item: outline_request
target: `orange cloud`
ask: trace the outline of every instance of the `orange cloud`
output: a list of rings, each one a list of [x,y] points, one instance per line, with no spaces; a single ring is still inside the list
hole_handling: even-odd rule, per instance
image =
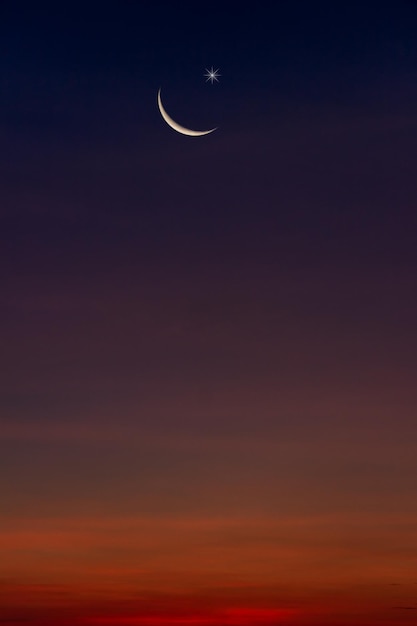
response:
[[[2,520],[0,579],[0,623],[5,623],[6,615],[26,615],[46,626],[49,612],[55,611],[53,626],[62,625],[61,615],[72,614],[72,625],[131,624],[157,626],[164,624],[220,626],[279,624],[281,620],[298,624],[330,624],[372,624],[372,620],[361,622],[352,607],[363,612],[387,613],[389,607],[412,605],[412,598],[406,586],[389,586],[391,582],[405,582],[411,580],[416,552],[408,548],[416,544],[415,517],[400,514],[390,515],[383,519],[378,515],[338,515],[282,518],[208,517],[93,517],[65,519]],[[413,611],[402,611],[392,620],[393,624],[406,623]],[[336,620],[335,615],[349,615],[350,621]]]

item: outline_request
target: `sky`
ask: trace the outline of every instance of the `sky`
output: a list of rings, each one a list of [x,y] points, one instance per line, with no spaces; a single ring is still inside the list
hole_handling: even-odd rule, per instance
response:
[[[417,2],[339,2],[177,3],[160,2],[40,3],[3,1],[0,8],[0,586],[0,625],[52,626],[409,626],[417,621],[417,330],[417,182]],[[187,137],[172,130],[162,118],[156,105],[159,88],[169,115],[189,129],[218,129],[205,137]],[[204,73],[213,66],[221,75],[218,82],[207,82]]]

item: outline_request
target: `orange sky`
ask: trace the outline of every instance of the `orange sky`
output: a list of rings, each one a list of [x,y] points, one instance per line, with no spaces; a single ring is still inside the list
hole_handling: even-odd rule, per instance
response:
[[[30,619],[44,623],[65,624],[69,615],[74,624],[96,625],[115,624],[237,624],[363,625],[368,623],[401,624],[413,623],[413,600],[416,591],[415,570],[415,552],[410,554],[409,545],[417,545],[416,518],[412,516],[357,514],[295,517],[162,517],[88,517],[3,520],[0,538],[1,562],[1,623],[30,615]]]

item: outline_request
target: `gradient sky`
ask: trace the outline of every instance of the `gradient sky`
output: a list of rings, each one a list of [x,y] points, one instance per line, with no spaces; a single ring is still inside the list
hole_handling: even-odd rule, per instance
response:
[[[2,2],[0,10],[0,226],[1,318],[0,373],[0,624],[42,626],[409,626],[417,622],[417,38],[417,5],[413,2],[290,2],[239,3],[107,2],[100,4]],[[187,127],[220,129],[203,138],[183,137],[169,128],[158,114],[155,95],[161,86],[167,112]],[[210,66],[220,67],[220,82],[210,86],[202,74]]]

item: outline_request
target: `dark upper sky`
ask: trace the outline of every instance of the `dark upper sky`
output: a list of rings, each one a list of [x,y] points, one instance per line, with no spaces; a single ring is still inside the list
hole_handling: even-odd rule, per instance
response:
[[[355,3],[300,2],[264,3],[256,7],[217,4],[178,8],[174,3],[104,3],[100,8],[19,3],[1,4],[1,137],[3,145],[2,176],[3,252],[23,260],[39,254],[52,255],[54,264],[67,261],[58,257],[66,249],[68,259],[103,244],[105,257],[113,262],[120,249],[155,255],[207,255],[214,245],[221,255],[265,256],[286,264],[323,256],[329,263],[335,254],[349,264],[353,255],[371,261],[398,255],[409,261],[414,256],[413,165],[415,128],[410,126],[417,102],[415,25],[417,17],[414,3]],[[177,136],[164,126],[155,105],[155,92],[161,85],[170,114],[193,128],[219,126],[221,131],[200,142]],[[205,67],[220,66],[221,83],[210,86],[203,77]]]
[[[177,575],[191,594],[198,587],[228,598],[228,575],[252,583],[257,604],[282,582],[282,602],[303,611],[299,624],[373,624],[387,614],[393,624],[406,623],[411,611],[386,610],[386,585],[410,582],[415,517],[416,297],[417,255],[417,7],[415,2],[285,2],[188,4],[120,1],[99,4],[2,2],[0,9],[0,322],[0,453],[1,521],[24,535],[0,535],[8,551],[0,582],[15,603],[1,620],[22,618],[22,584],[83,581],[71,597],[88,596],[88,584],[105,585],[105,571],[113,571],[123,601],[140,542],[150,540],[144,577],[158,594],[176,588]],[[192,138],[177,134],[164,123],[156,106],[156,93],[161,86],[166,108],[175,120],[192,128],[220,127],[208,137]],[[213,571],[208,526],[229,556]],[[325,618],[308,609],[326,604],[329,580],[339,588]],[[390,588],[390,608],[414,602],[404,585],[403,592]],[[202,74],[211,66],[220,68],[220,82],[210,86]],[[181,551],[171,537],[173,517],[182,524]],[[349,612],[360,596],[363,610],[354,623]],[[69,567],[65,550],[76,543],[78,550]],[[120,543],[127,527],[132,556]],[[196,541],[196,561],[186,541]],[[237,527],[250,537],[238,543]],[[150,529],[146,516],[159,518]]]

